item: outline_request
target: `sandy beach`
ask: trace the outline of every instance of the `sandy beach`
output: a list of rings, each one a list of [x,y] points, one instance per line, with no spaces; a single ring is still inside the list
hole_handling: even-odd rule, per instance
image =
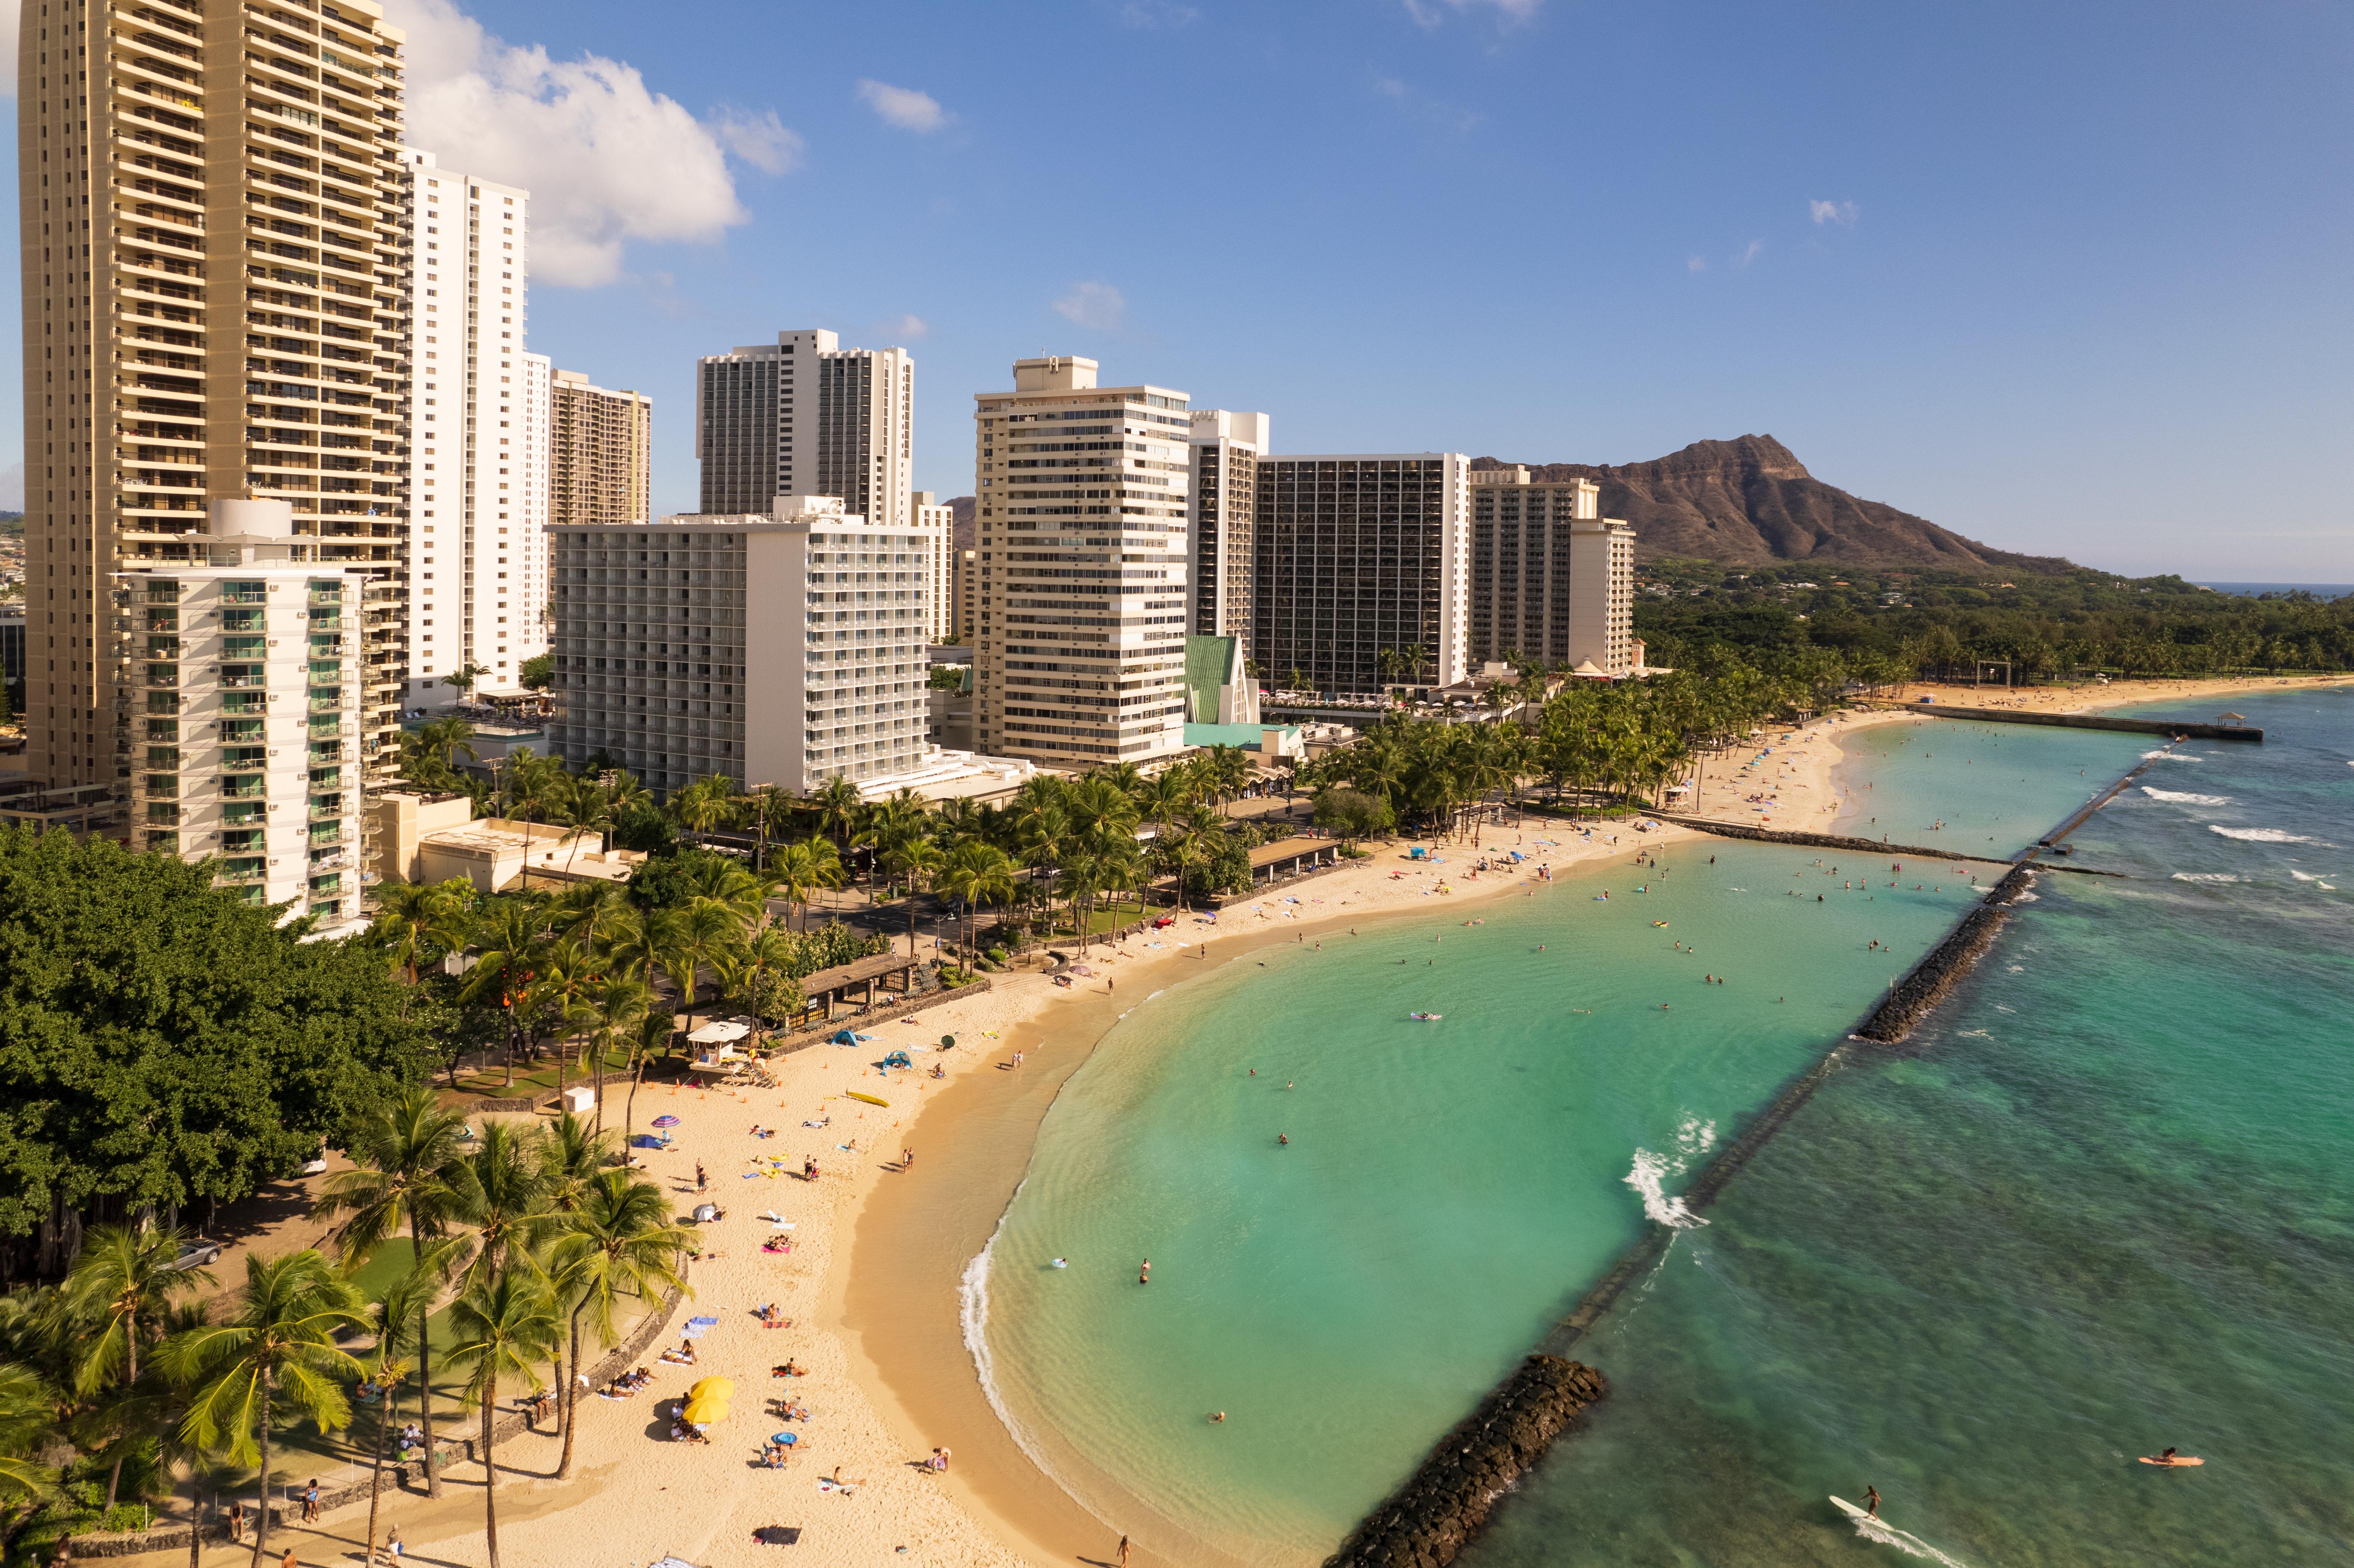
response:
[[[795,1563],[989,1565],[1112,1561],[1119,1531],[1089,1515],[1030,1462],[987,1404],[960,1330],[960,1278],[1010,1201],[1053,1097],[1122,1014],[1153,991],[1274,942],[1346,942],[1350,926],[1405,919],[1459,920],[1465,905],[1546,890],[1522,868],[1472,876],[1477,853],[1458,844],[1443,867],[1411,865],[1400,845],[1228,909],[1214,928],[1187,915],[1167,932],[1091,952],[1092,977],[1066,990],[1036,974],[998,975],[991,991],[877,1028],[859,1049],[821,1045],[779,1062],[777,1090],[644,1089],[636,1119],[675,1115],[671,1149],[644,1157],[684,1215],[695,1203],[697,1163],[726,1218],[702,1228],[707,1249],[664,1346],[690,1315],[716,1318],[691,1368],[655,1361],[652,1388],[631,1400],[582,1397],[576,1478],[557,1484],[557,1438],[525,1436],[500,1446],[501,1552],[515,1563],[649,1563],[666,1553],[714,1568],[767,1561],[757,1530],[799,1529]],[[1787,829],[1838,832],[1840,735],[1876,725],[1932,722],[1925,714],[1875,711],[1765,730],[1772,758],[1743,774],[1745,751],[1707,760],[1698,813]],[[460,1466],[439,1500],[387,1493],[382,1513],[419,1562],[468,1565],[484,1561],[480,1467]],[[1554,869],[1693,836],[1687,829],[1596,828],[1592,839],[1532,818],[1524,828],[1488,826],[1480,848],[1494,854],[1516,847]],[[2006,699],[2052,712],[2106,708],[2158,698],[2198,700],[2314,682],[2123,683]],[[704,1445],[668,1442],[667,1402],[712,1374],[734,1380],[733,1412]],[[365,1503],[272,1538],[309,1564],[356,1562],[366,1525]],[[799,1437],[791,1464],[773,1472],[758,1464],[762,1438],[783,1429]],[[1995,694],[1918,686],[1952,705],[1980,705]],[[871,1064],[905,1048],[918,1068],[886,1075]],[[784,1396],[807,1405],[808,1419],[787,1422],[768,1413]],[[754,1313],[773,1301],[791,1326],[766,1330]],[[924,1467],[936,1446],[952,1452],[945,1476]],[[807,1376],[770,1376],[790,1357]],[[805,1183],[797,1172],[812,1157],[822,1175]]]

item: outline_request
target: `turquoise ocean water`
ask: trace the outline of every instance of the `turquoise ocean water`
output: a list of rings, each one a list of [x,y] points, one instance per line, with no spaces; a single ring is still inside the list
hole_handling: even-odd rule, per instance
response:
[[[2270,733],[2263,747],[2190,743],[2077,832],[2078,861],[2129,872],[2132,881],[2049,875],[1965,987],[1903,1050],[1861,1058],[1828,1083],[1576,1352],[1609,1372],[1615,1396],[1548,1458],[1465,1561],[1478,1568],[1614,1564],[1785,1565],[1927,1561],[1990,1565],[2275,1564],[2354,1562],[2354,694],[2254,696],[2236,705]],[[1862,1535],[1824,1501],[1877,1486],[1893,1531]],[[2170,1444],[2208,1461],[2199,1470],[2157,1471],[2135,1460]]]
[[[1658,868],[1614,866],[1570,874],[1537,894],[1384,925],[1222,965],[1137,1007],[1064,1090],[996,1238],[968,1277],[968,1332],[1008,1423],[1054,1474],[1118,1526],[1183,1560],[1194,1542],[1265,1563],[1318,1560],[1653,1222],[1685,1222],[1672,1197],[1685,1174],[1835,1039],[1951,924],[1972,894],[1951,863],[1904,865],[1721,842],[1666,851]],[[2136,737],[1942,725],[1864,736],[1844,831],[2006,853],[2054,825],[2144,749]],[[1499,1562],[1552,1562],[1559,1525],[1532,1522]],[[1680,1239],[1663,1279],[1720,1243],[1714,1216]],[[1610,1333],[1652,1311],[1657,1285],[1611,1319]],[[1530,1520],[1553,1519],[1532,1493]]]

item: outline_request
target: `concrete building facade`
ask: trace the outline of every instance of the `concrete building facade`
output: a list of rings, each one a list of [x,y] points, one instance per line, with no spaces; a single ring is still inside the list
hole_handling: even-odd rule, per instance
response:
[[[952,551],[952,576],[950,595],[953,606],[952,634],[958,643],[970,647],[977,636],[979,620],[979,551],[973,548]]]
[[[1195,636],[1239,638],[1243,658],[1251,659],[1252,588],[1257,462],[1269,450],[1269,419],[1267,414],[1197,408],[1190,415],[1193,471],[1188,630]]]
[[[896,528],[907,526],[911,491],[913,362],[905,349],[840,349],[837,334],[822,328],[779,332],[776,343],[744,346],[698,361],[695,448],[702,466],[702,514],[747,514],[764,512],[778,494],[832,494],[851,513]]]
[[[928,536],[907,526],[867,523],[830,496],[778,496],[770,512],[738,515],[673,514],[650,526],[554,526],[557,718],[549,731],[550,751],[578,768],[602,758],[663,793],[715,774],[803,793],[834,777],[861,781],[917,770],[927,759]]]
[[[953,558],[953,508],[938,500],[932,491],[911,492],[909,520],[912,526],[924,535],[929,558],[927,569],[928,587],[934,596],[926,609],[927,639],[937,643],[955,641],[954,612],[955,575]]]
[[[1259,460],[1255,528],[1253,651],[1272,685],[1289,685],[1296,669],[1309,690],[1334,694],[1375,692],[1394,684],[1431,688],[1462,680],[1467,666],[1469,592],[1468,463],[1462,453],[1274,456]]]
[[[557,369],[551,385],[548,522],[556,525],[645,523],[652,518],[651,442],[651,397],[631,390],[613,391],[592,385],[585,373]]]
[[[1475,664],[1521,657],[1556,670],[1586,666],[1615,677],[1637,667],[1631,629],[1634,533],[1628,523],[1599,516],[1599,485],[1583,477],[1559,482],[1532,482],[1524,466],[1473,471],[1471,478],[1469,659]]]
[[[295,535],[292,508],[283,501],[215,501],[210,533],[177,560],[148,562],[112,576],[111,651],[126,672],[134,732],[128,786],[133,847],[215,861],[215,879],[254,905],[285,906],[338,926],[360,918],[364,593],[367,577],[313,558],[318,546]]]
[[[49,785],[128,788],[133,768],[134,673],[117,664],[106,606],[118,572],[143,563],[199,564],[207,497],[257,494],[287,500],[297,529],[334,563],[370,568],[382,585],[356,604],[368,700],[362,746],[387,746],[397,728],[403,662],[398,606],[405,591],[408,355],[399,164],[403,36],[370,0],[320,10],[164,0],[130,11],[51,0],[23,8],[16,86],[27,580],[27,770]]]
[[[488,695],[519,692],[523,662],[545,652],[548,404],[552,366],[526,350],[529,192],[440,166],[432,153],[404,148],[413,219],[408,252],[414,291],[414,557],[408,612],[408,706],[440,708],[463,695],[449,676],[464,667],[478,670],[472,691]]]
[[[1015,361],[1013,391],[977,395],[977,727],[979,750],[1072,768],[1164,759],[1182,750],[1191,422],[1186,394],[1149,385],[1099,388],[1093,359],[1055,356]]]

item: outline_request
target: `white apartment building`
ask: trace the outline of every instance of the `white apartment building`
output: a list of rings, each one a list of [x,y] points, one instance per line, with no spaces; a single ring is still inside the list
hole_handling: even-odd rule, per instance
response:
[[[1254,535],[1257,462],[1269,450],[1269,417],[1266,414],[1196,408],[1190,417],[1193,470],[1188,629],[1193,635],[1239,638],[1245,659],[1255,658],[1252,643]]]
[[[212,501],[207,534],[190,537],[187,556],[113,574],[115,646],[133,701],[130,792],[133,847],[178,854],[192,862],[215,856],[215,878],[251,903],[321,916],[330,927],[360,918],[363,569],[346,570],[317,556],[316,540],[297,536],[291,503],[275,500]]]
[[[1258,462],[1255,526],[1254,652],[1273,684],[1290,685],[1294,669],[1310,690],[1337,694],[1374,692],[1395,684],[1427,688],[1460,682],[1467,671],[1469,605],[1468,460],[1460,453],[1267,456]]]
[[[1072,768],[1168,758],[1183,749],[1190,418],[1186,394],[1157,387],[1098,387],[1094,359],[1054,356],[1015,361],[1013,392],[977,394],[977,749]]]
[[[402,149],[409,192],[413,344],[408,706],[446,706],[461,694],[446,678],[464,666],[480,671],[473,690],[485,694],[517,692],[523,662],[546,651],[546,543],[550,364],[525,352],[529,192],[440,166],[431,153]]]
[[[737,515],[673,514],[652,525],[554,525],[555,679],[560,714],[550,728],[550,752],[578,767],[601,758],[663,793],[705,777],[727,774],[747,789],[768,783],[801,794],[837,776],[864,783],[915,772],[926,766],[929,536],[905,524],[869,524],[832,496],[779,495],[769,512]]]
[[[927,608],[927,636],[931,642],[953,641],[953,508],[938,501],[933,491],[912,492],[909,519],[912,526],[926,535],[928,562],[927,569],[928,586],[934,597]]]
[[[838,497],[848,513],[896,527],[908,526],[911,489],[913,361],[903,348],[842,350],[833,331],[807,329],[779,333],[775,344],[743,346],[697,362],[696,442],[702,479],[701,508],[704,514],[745,514],[765,511],[778,494],[814,494]]]
[[[1634,531],[1627,522],[1599,516],[1599,486],[1589,478],[1533,482],[1527,468],[1515,465],[1471,473],[1469,659],[1475,664],[1517,655],[1552,668],[1624,675],[1637,665],[1630,621],[1634,589]]]

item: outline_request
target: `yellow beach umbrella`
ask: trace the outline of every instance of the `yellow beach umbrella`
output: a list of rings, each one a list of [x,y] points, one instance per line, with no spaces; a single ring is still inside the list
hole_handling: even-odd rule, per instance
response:
[[[685,1407],[684,1416],[686,1421],[696,1425],[709,1425],[725,1419],[728,1414],[729,1408],[726,1399],[716,1393],[692,1399]]]
[[[715,1393],[724,1400],[734,1392],[735,1385],[729,1378],[715,1375],[701,1380],[690,1387],[688,1393],[689,1399],[697,1399]]]

